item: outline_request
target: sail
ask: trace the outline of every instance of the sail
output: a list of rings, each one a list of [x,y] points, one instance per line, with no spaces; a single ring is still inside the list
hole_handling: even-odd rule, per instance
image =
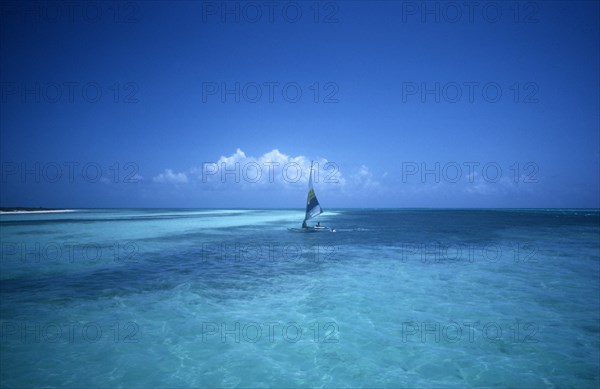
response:
[[[309,181],[307,201],[305,221],[322,213],[322,209],[316,197],[312,183],[312,161],[311,164],[311,168],[309,174]]]

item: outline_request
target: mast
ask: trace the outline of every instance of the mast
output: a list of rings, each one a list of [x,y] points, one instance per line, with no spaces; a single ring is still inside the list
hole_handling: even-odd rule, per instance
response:
[[[312,173],[313,161],[311,161],[311,167],[309,172],[309,176],[308,191],[305,218],[303,222],[303,227],[305,227],[307,220],[320,214],[323,212],[318,201],[313,187],[312,180]]]

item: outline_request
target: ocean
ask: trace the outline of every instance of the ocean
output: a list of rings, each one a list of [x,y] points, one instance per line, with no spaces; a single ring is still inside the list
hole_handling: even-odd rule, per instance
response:
[[[301,225],[303,210],[127,209],[87,209],[61,213],[0,214],[0,388],[32,387],[61,388],[256,388],[322,387],[327,388],[446,388],[485,387],[538,388],[598,388],[600,384],[600,211],[581,209],[471,209],[332,209],[316,219],[336,232],[296,233],[287,230]]]

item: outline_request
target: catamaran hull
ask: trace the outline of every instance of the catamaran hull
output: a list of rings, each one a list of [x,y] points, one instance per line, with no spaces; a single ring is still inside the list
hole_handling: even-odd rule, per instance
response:
[[[327,227],[308,227],[306,228],[289,228],[287,229],[291,232],[300,232],[304,233],[317,232],[335,232],[335,230]]]

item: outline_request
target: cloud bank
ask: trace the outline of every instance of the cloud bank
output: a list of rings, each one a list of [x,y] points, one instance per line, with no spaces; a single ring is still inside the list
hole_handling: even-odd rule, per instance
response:
[[[348,183],[338,164],[325,158],[319,158],[312,161],[304,156],[292,156],[275,149],[256,157],[247,155],[239,147],[234,153],[228,156],[223,155],[212,161],[204,161],[199,165],[184,171],[175,172],[171,169],[167,169],[153,178],[154,182],[164,184],[194,184],[206,189],[238,188],[243,189],[284,189],[307,185],[311,168],[311,161],[313,165],[313,183],[320,186],[321,190],[342,190]],[[368,167],[362,166],[360,173],[352,178],[360,181],[373,179],[368,176]]]

